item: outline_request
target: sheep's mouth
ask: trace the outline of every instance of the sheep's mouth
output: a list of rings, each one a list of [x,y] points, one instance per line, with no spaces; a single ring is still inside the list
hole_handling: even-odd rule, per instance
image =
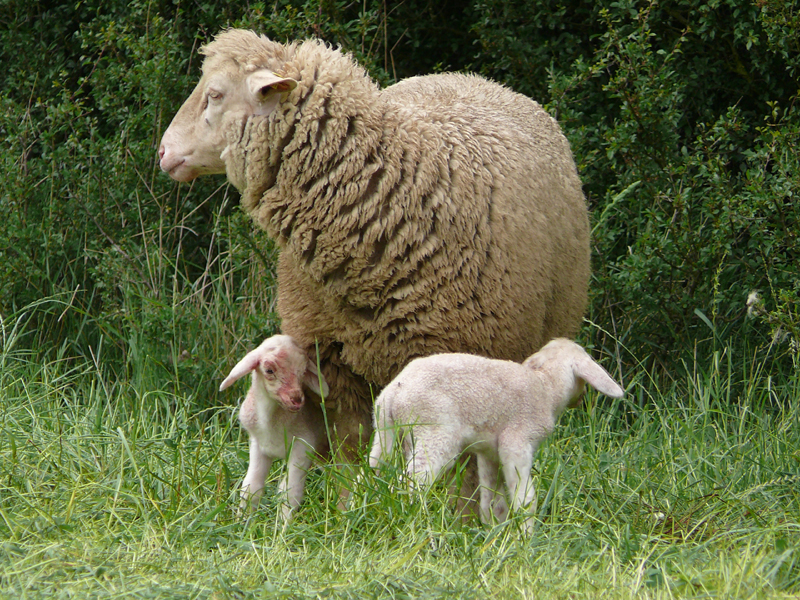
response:
[[[185,159],[184,160],[167,171],[167,173],[173,180],[181,182],[189,182],[195,179],[197,175],[194,169],[187,165]]]
[[[304,397],[299,399],[291,399],[284,401],[284,405],[286,409],[290,412],[296,412],[300,411],[304,403]]]

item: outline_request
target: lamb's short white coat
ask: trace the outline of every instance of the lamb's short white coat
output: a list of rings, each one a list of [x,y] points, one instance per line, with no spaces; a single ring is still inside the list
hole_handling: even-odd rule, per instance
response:
[[[376,432],[370,456],[370,467],[377,467],[384,456],[391,452],[396,437],[406,430],[411,433],[404,446],[408,474],[420,485],[428,485],[464,451],[476,454],[481,490],[480,514],[483,521],[488,523],[493,516],[502,522],[507,514],[506,504],[499,501],[498,481],[501,476],[505,482],[511,509],[525,509],[532,514],[535,509],[535,495],[530,475],[534,453],[543,439],[552,432],[559,416],[568,407],[578,404],[586,382],[608,396],[621,397],[624,390],[577,344],[562,337],[551,341],[521,364],[466,354],[440,354],[414,360],[386,387],[376,400],[374,422]],[[529,531],[532,519],[529,515],[522,524]]]
[[[267,339],[257,348],[247,354],[231,371],[220,387],[221,392],[246,374],[251,374],[251,385],[240,409],[239,419],[250,438],[250,460],[248,470],[242,483],[240,511],[255,508],[262,494],[266,478],[274,459],[286,459],[288,463],[286,473],[279,486],[279,492],[287,496],[282,508],[282,516],[287,524],[291,518],[292,512],[302,500],[307,472],[312,462],[312,455],[321,451],[326,444],[324,421],[319,404],[305,401],[303,385],[320,396],[326,396],[329,388],[314,364],[289,335],[276,335]]]

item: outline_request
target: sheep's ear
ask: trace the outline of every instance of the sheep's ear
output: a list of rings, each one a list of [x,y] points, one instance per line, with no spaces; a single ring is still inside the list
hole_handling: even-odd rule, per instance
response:
[[[306,386],[318,395],[322,397],[327,397],[329,390],[328,385],[323,375],[318,370],[315,363],[310,358],[307,362],[307,368],[304,375],[303,381]]]
[[[610,376],[605,369],[598,364],[587,355],[581,358],[574,364],[573,369],[574,375],[583,380],[597,390],[602,393],[615,398],[620,398],[624,395],[624,391]]]
[[[222,383],[220,386],[220,391],[224,390],[244,376],[250,373],[259,365],[260,355],[256,349],[247,354],[240,362],[235,365],[226,379]]]
[[[256,111],[256,114],[266,115],[272,112],[276,108],[280,98],[280,93],[291,91],[298,85],[294,79],[281,77],[270,71],[265,69],[261,69],[249,75],[247,79],[247,83],[249,91],[259,107]]]

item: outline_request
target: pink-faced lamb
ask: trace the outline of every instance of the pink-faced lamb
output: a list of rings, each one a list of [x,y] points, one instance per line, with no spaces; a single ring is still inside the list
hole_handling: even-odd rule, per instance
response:
[[[418,485],[427,486],[464,451],[476,454],[480,487],[480,515],[483,522],[490,522],[493,514],[499,520],[505,520],[507,504],[499,500],[498,475],[504,479],[511,508],[515,510],[526,509],[531,515],[535,509],[535,494],[530,475],[533,457],[540,443],[552,432],[561,413],[568,407],[576,405],[587,383],[603,393],[613,397],[622,397],[623,389],[577,343],[562,338],[551,341],[521,364],[464,354],[441,354],[413,360],[381,393],[375,403],[375,436],[370,456],[370,466],[378,467],[382,458],[391,452],[396,438],[408,431],[403,448],[407,463],[407,473]],[[527,516],[522,525],[528,532],[532,525],[532,516]]]
[[[302,500],[307,472],[312,462],[312,456],[325,451],[327,443],[323,416],[319,405],[305,400],[303,385],[321,397],[327,394],[327,384],[319,374],[315,364],[289,335],[276,335],[267,339],[258,347],[247,354],[231,371],[220,387],[221,392],[246,375],[251,374],[251,384],[240,410],[239,421],[250,437],[249,466],[241,488],[240,512],[254,508],[260,500],[268,472],[275,459],[287,459],[287,472],[279,485],[279,493],[285,496],[281,514],[287,524],[291,518],[292,511],[298,507]]]

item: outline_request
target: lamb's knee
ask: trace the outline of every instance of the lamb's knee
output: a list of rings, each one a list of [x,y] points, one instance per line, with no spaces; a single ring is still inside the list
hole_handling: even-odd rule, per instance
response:
[[[508,491],[512,509],[516,510],[528,506],[534,499],[534,493],[532,481],[530,474],[532,466],[533,448],[528,444],[520,444],[506,441],[499,449],[500,458],[502,465],[502,470]]]
[[[509,506],[504,496],[500,493],[494,495],[494,500],[492,506],[492,512],[495,519],[499,522],[504,522],[508,518],[509,512]]]
[[[407,465],[406,472],[410,480],[411,485],[418,488],[426,488],[431,486],[442,472],[444,465],[444,461],[437,456],[432,457],[422,453],[416,453],[409,458]]]
[[[408,460],[406,468],[406,473],[409,477],[409,481],[414,487],[421,488],[429,487],[435,481],[438,471],[433,463],[424,455],[420,453],[414,453]]]

